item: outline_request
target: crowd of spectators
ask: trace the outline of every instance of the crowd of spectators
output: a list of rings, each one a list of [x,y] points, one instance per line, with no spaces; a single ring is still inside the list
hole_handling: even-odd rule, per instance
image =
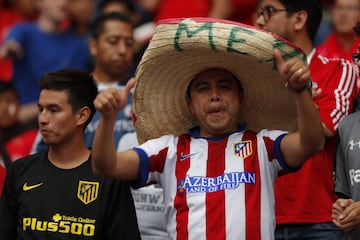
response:
[[[259,10],[261,4],[284,2],[280,0],[269,1],[264,0],[103,0],[0,0],[0,145],[0,195],[7,170],[13,161],[33,153],[46,150],[46,145],[42,145],[37,123],[38,107],[37,103],[40,91],[39,80],[44,73],[69,68],[76,68],[92,74],[101,90],[116,85],[121,89],[134,74],[151,38],[157,22],[169,18],[196,17],[211,17],[235,21],[261,28],[282,35],[282,33],[264,26],[259,19],[279,13],[282,9],[275,9],[272,13],[267,9]],[[359,49],[360,41],[353,29],[360,20],[360,0],[323,0],[322,13],[322,20],[315,35],[310,37],[311,43],[311,51],[304,50],[302,41],[296,42],[293,37],[282,36],[303,49],[307,56],[314,59],[312,50],[316,51],[316,57],[325,62],[335,58],[343,62],[344,66],[354,61],[354,55]],[[124,32],[129,31],[131,40],[125,40],[126,53],[106,47],[101,38],[103,29],[94,30],[94,21],[98,16],[111,12],[119,12],[128,18],[131,29],[125,28]],[[324,182],[328,183],[332,176],[335,147],[335,137],[338,125],[343,115],[330,112],[332,123],[324,122],[324,130],[328,135],[326,148],[322,153],[328,167],[327,178]],[[133,146],[137,143],[131,117],[131,94],[127,106],[121,113],[122,122],[115,124],[116,146],[123,149],[119,144],[124,133],[128,137],[124,146]],[[349,95],[350,103],[337,105],[341,107],[350,106],[342,112],[346,115],[360,109],[360,80],[358,69],[354,67],[357,76],[356,93],[344,92]],[[300,171],[282,178],[276,184],[278,203],[284,200],[278,189],[291,184],[289,178],[294,177],[297,181],[302,177],[308,178],[310,174],[302,174],[308,168],[316,172],[310,160]],[[98,123],[99,112],[85,129],[85,141],[88,147],[91,146]],[[328,99],[324,89],[312,93],[320,112]],[[318,211],[321,207],[327,208],[337,199],[333,191],[328,201],[319,203]],[[143,189],[145,194],[163,197],[159,188]],[[112,62],[110,52],[126,60],[120,62]],[[343,74],[339,71],[324,78],[333,79]],[[328,192],[333,190],[333,184],[329,184],[324,187]],[[108,44],[118,44],[116,38],[108,40]],[[135,201],[141,192],[132,191]],[[308,58],[311,72],[320,72],[312,67]],[[302,191],[293,188],[297,195]],[[330,130],[326,128],[326,124],[331,126]],[[332,222],[327,217],[325,222]],[[292,223],[284,220],[283,224]],[[314,74],[313,79],[320,78]]]

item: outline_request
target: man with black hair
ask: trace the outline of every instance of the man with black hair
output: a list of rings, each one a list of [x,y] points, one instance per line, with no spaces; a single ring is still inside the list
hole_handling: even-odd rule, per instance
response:
[[[91,34],[89,42],[89,49],[93,59],[93,65],[92,74],[97,84],[99,91],[109,88],[123,89],[127,79],[129,69],[133,61],[134,51],[133,28],[129,17],[123,14],[115,12],[102,14],[95,18],[91,25]],[[114,135],[116,144],[120,140],[123,134],[134,131],[131,115],[131,95],[130,95],[126,106],[123,111],[119,112],[117,118],[114,129]],[[96,113],[91,121],[87,126],[84,132],[85,143],[89,147],[91,147],[96,129],[99,121],[100,113]],[[32,152],[37,152],[45,150],[47,146],[41,141],[41,136],[39,132],[37,141],[34,145]]]
[[[334,184],[333,180],[334,160],[334,135],[342,118],[352,112],[356,89],[356,71],[350,62],[344,59],[329,59],[319,54],[313,46],[313,41],[322,18],[322,0],[260,0],[258,4],[256,25],[263,29],[277,34],[301,48],[307,57],[307,62],[311,72],[313,96],[314,103],[317,107],[323,124],[323,128],[326,138],[325,149],[308,159],[299,171],[279,177],[275,183],[276,221],[277,219],[276,239],[314,239],[337,239],[344,239],[344,233],[332,223],[331,212],[332,204],[337,198],[333,190]]]
[[[100,239],[104,240],[123,239],[140,239],[133,200],[127,183],[94,175],[91,168],[91,151],[86,145],[83,138],[83,133],[86,126],[91,120],[96,111],[93,102],[98,92],[96,84],[92,76],[79,70],[66,69],[55,72],[44,73],[40,81],[41,90],[38,102],[39,113],[38,121],[43,140],[49,147],[47,151],[38,153],[18,160],[13,163],[7,174],[3,193],[0,199],[0,240],[31,239],[35,240],[56,239],[60,240],[89,239]]]

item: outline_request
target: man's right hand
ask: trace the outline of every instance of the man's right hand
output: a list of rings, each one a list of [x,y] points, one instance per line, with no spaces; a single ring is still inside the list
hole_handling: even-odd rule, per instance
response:
[[[102,91],[99,93],[94,101],[94,105],[96,109],[96,110],[100,112],[102,116],[108,119],[115,119],[118,112],[124,108],[126,106],[129,94],[132,88],[135,84],[135,78],[131,78],[127,83],[124,89],[125,90],[120,90],[112,88],[107,89]]]

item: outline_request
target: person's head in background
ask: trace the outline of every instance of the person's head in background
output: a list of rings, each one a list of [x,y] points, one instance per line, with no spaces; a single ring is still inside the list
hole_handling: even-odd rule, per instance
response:
[[[95,109],[93,103],[98,92],[97,86],[93,77],[86,72],[73,69],[65,69],[60,71],[45,73],[40,80],[40,86],[41,90],[38,102],[38,106],[39,110],[38,119],[39,126],[44,142],[50,146],[58,146],[68,142],[71,142],[72,136],[77,135],[77,138],[82,139],[83,137],[83,131],[95,113]]]
[[[94,67],[93,73],[96,80],[102,82],[109,82],[107,83],[115,82],[128,81],[125,78],[133,61],[134,55],[134,50],[133,27],[130,18],[127,16],[117,12],[113,12],[105,14],[100,14],[93,22],[91,26],[91,35],[89,44],[90,52],[93,57]]]
[[[354,33],[353,28],[360,19],[360,0],[334,0],[334,3],[332,9],[332,20],[334,31],[338,34],[346,36],[354,37]]]
[[[306,38],[307,45],[312,44],[322,19],[322,14],[323,12],[321,0],[259,0],[257,10],[257,14],[256,25],[261,28],[277,34],[297,45],[304,45],[302,43]],[[313,48],[309,46],[308,48]]]
[[[90,24],[95,12],[96,6],[95,0],[69,0],[68,3],[69,25],[79,34],[82,35],[87,35],[89,31]]]
[[[8,82],[0,81],[0,129],[4,129],[12,127],[14,124],[18,122],[18,118],[19,104],[18,96],[15,88],[11,82]]]
[[[34,0],[0,0],[0,8],[11,9],[16,9],[20,15],[21,15],[26,19],[35,19],[37,15],[37,9]]]
[[[71,1],[69,0],[32,0],[36,2],[36,4],[39,14],[38,21],[43,24],[42,28],[46,30],[48,28],[52,26],[45,26],[45,19],[46,21],[47,22],[53,22],[59,25],[60,27],[61,22],[68,17],[68,1]]]

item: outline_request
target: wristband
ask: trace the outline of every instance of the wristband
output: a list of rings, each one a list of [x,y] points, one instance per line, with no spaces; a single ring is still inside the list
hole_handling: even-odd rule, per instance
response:
[[[300,93],[304,91],[305,90],[309,90],[311,92],[312,85],[312,81],[309,81],[307,84],[302,87],[297,89],[292,87],[288,84],[288,82],[285,83],[285,87],[292,91],[296,93]]]

